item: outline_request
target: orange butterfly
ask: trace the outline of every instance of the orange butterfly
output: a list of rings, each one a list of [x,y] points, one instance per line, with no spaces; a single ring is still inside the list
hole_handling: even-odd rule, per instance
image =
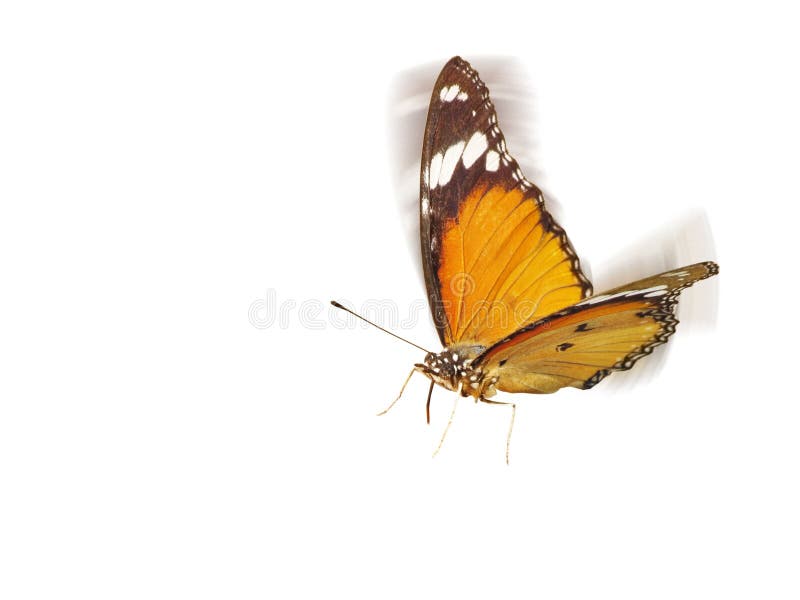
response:
[[[678,321],[673,314],[680,291],[719,272],[715,262],[700,263],[663,273],[592,296],[592,288],[566,235],[545,208],[541,191],[523,176],[516,161],[508,153],[487,88],[469,64],[457,56],[445,65],[435,84],[430,103],[422,153],[420,206],[421,244],[425,278],[431,311],[444,351],[428,354],[408,375],[397,402],[413,372],[421,372],[431,380],[427,402],[435,384],[487,403],[512,405],[512,415],[506,447],[506,461],[516,405],[491,399],[497,392],[551,393],[567,386],[588,390],[614,371],[627,370],[673,334]]]

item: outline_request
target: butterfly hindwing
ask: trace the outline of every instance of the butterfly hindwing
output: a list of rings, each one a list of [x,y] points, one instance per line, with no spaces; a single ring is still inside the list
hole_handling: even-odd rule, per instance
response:
[[[487,346],[524,325],[579,301],[591,293],[591,285],[580,269],[578,259],[566,235],[545,209],[540,190],[524,178],[517,163],[508,153],[487,88],[467,62],[455,56],[443,69],[434,87],[426,125],[421,168],[421,236],[423,264],[431,309],[441,342],[447,346],[462,344]]]
[[[666,342],[677,326],[674,310],[680,292],[696,282],[716,274],[718,270],[716,263],[706,262],[681,268],[635,282],[587,299],[527,326],[499,341],[475,359],[473,366],[480,367],[499,389],[507,392],[550,393],[567,386],[589,389],[613,371],[629,370],[636,361],[652,352],[653,348]]]

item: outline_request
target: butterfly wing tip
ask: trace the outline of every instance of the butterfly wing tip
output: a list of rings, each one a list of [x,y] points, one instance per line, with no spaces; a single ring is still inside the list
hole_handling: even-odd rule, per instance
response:
[[[448,62],[445,66],[445,70],[448,66],[455,67],[460,71],[469,73],[473,70],[469,62],[464,59],[459,55],[454,55]]]

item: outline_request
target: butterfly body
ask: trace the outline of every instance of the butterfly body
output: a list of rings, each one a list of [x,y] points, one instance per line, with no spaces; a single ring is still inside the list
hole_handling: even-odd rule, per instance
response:
[[[428,377],[435,383],[451,391],[459,392],[462,397],[471,396],[476,399],[493,397],[496,393],[495,385],[496,380],[491,377],[486,377],[486,373],[479,367],[473,366],[473,360],[486,349],[480,346],[463,346],[461,347],[447,348],[439,353],[428,353],[424,359],[424,363],[415,365],[415,369]]]

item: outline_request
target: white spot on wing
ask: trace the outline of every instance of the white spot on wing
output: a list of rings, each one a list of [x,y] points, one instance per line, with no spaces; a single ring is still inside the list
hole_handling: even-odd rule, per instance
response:
[[[609,295],[600,295],[598,296],[594,296],[587,299],[577,304],[579,305],[589,305],[601,302],[610,297]]]
[[[652,297],[664,295],[667,287],[664,283],[660,285],[638,290],[637,289],[625,290],[612,294],[607,294],[591,297],[577,304],[580,305],[590,305],[612,299],[623,297],[627,297],[641,295],[644,297]]]
[[[438,180],[442,165],[443,159],[443,155],[440,153],[438,153],[433,156],[431,160],[430,167],[429,180],[432,185],[432,188],[435,188],[438,183]]]
[[[467,92],[461,92],[455,97],[460,101],[466,101],[468,98],[468,94],[465,93]]]
[[[633,294],[649,292],[660,290],[664,290],[668,289],[666,284],[662,284],[648,288],[644,290],[636,291],[629,292],[629,294]]]
[[[486,150],[488,146],[485,134],[483,132],[477,131],[471,137],[464,150],[462,158],[465,168],[469,168]]]
[[[465,145],[465,141],[460,141],[448,148],[444,155],[438,179],[438,185],[443,186],[449,182],[463,152]]]
[[[442,88],[440,92],[440,99],[444,102],[450,102],[456,98],[460,92],[460,88],[458,84],[454,84],[450,86]]]
[[[489,150],[486,154],[486,171],[496,171],[499,167],[499,160],[500,156],[497,152],[493,150]]]

